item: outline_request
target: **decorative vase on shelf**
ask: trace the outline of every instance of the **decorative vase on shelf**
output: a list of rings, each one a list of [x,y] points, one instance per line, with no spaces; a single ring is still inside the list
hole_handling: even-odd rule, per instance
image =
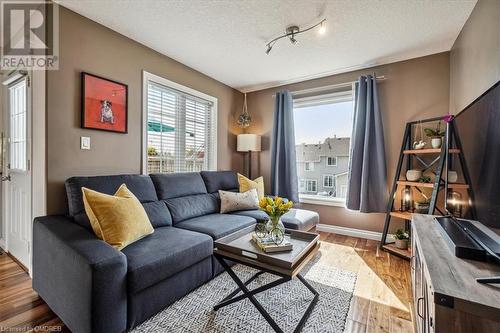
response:
[[[427,200],[425,201],[415,201],[414,206],[415,204],[415,212],[421,214],[428,214],[430,204]]]
[[[268,234],[273,240],[276,244],[280,244],[283,241],[285,233],[285,228],[281,220],[281,218],[269,218],[269,219],[266,225],[266,229]]]
[[[404,250],[408,249],[408,239],[396,239],[395,241],[395,245],[398,249],[402,249]]]
[[[442,138],[440,137],[433,137],[431,140],[431,146],[436,149],[441,148],[442,142]]]
[[[451,183],[456,183],[458,179],[458,175],[456,171],[454,171],[450,170],[449,172],[448,170],[448,182]]]
[[[412,193],[410,188],[408,187],[404,187],[401,192],[401,206],[400,210],[404,212],[405,211],[411,211],[412,209]]]
[[[407,170],[406,175],[406,179],[409,181],[413,181],[411,182],[418,181],[422,176],[422,171],[420,170],[410,169],[412,170]]]

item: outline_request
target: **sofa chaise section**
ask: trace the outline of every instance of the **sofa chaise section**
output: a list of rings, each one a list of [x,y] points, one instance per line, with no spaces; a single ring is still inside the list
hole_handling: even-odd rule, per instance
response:
[[[172,227],[161,227],[155,229],[154,233],[128,246],[122,250],[127,260],[128,327],[134,327],[197,287],[203,284],[213,277],[212,266],[213,242],[211,237],[203,234]]]

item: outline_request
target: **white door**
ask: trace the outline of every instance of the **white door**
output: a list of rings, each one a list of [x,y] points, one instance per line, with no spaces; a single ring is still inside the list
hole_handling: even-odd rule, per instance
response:
[[[4,214],[4,222],[6,226],[6,233],[7,251],[26,267],[30,269],[30,251],[32,235],[31,192],[31,172],[30,167],[31,145],[31,96],[28,76],[25,76],[7,86],[7,101],[4,116],[4,156],[2,180],[4,198],[3,202]]]

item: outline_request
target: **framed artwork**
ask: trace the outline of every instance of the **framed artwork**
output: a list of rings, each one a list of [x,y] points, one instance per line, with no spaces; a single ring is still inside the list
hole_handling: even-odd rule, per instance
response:
[[[119,133],[127,133],[128,117],[128,86],[124,84],[84,72],[81,72],[82,101],[81,128],[108,131]]]

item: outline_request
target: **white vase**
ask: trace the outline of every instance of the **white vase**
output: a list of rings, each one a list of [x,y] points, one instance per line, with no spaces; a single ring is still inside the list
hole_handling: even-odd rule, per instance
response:
[[[280,244],[283,242],[285,233],[285,228],[281,220],[281,218],[273,220],[270,217],[266,225],[266,229],[268,234],[276,244]]]
[[[448,182],[451,183],[456,183],[458,179],[458,175],[456,171],[454,171],[450,170],[449,172],[448,170]]]
[[[422,176],[422,172],[421,170],[417,170],[411,169],[413,170],[408,170],[406,173],[406,179],[409,181],[418,181]]]
[[[431,146],[436,149],[441,147],[442,143],[442,138],[440,137],[435,137],[431,139]]]

